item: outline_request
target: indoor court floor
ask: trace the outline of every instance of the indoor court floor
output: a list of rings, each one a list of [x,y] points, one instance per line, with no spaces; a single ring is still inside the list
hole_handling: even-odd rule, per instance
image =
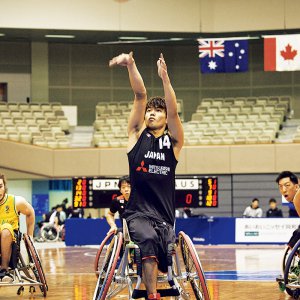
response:
[[[292,299],[286,294],[280,291],[274,277],[280,274],[280,266],[284,250],[284,246],[195,246],[200,257],[203,267],[205,271],[211,296],[211,300],[235,300],[262,299],[275,300]],[[96,277],[93,271],[94,259],[98,248],[94,246],[86,247],[65,247],[63,243],[35,243],[41,257],[49,288],[48,294],[46,299],[51,300],[63,299],[66,300],[92,300],[94,290],[96,283]],[[13,299],[44,299],[38,289],[35,294],[31,295],[27,288],[22,296],[16,296],[17,288],[13,287],[0,287],[0,300]],[[124,293],[114,299],[128,299],[127,295]],[[192,295],[191,299],[195,299]]]

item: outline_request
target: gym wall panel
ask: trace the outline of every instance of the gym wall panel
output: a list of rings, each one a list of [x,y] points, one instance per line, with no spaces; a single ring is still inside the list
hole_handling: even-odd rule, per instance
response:
[[[119,30],[120,28],[119,13],[120,5],[117,1],[105,0],[89,0],[88,2],[81,0],[61,0],[43,1],[29,0],[25,1],[11,0],[1,0],[1,11],[6,13],[3,13],[0,19],[0,27],[9,28],[25,28],[58,29],[97,30]]]
[[[236,173],[254,173],[275,172],[275,145],[268,145],[258,144],[260,145],[235,146],[231,146],[230,157],[230,169],[229,173],[233,174]]]
[[[292,29],[299,28],[300,26],[299,12],[300,10],[300,2],[297,0],[286,0],[285,3],[286,3],[285,8],[286,12],[285,17],[285,25],[287,29]]]
[[[276,155],[275,168],[276,172],[280,172],[286,170],[294,171],[295,172],[299,172],[300,160],[300,144],[278,144],[276,147]]]
[[[55,171],[55,177],[63,177],[86,176],[94,176],[98,174],[100,166],[99,155],[99,149],[77,149],[72,149],[72,151],[63,149],[54,151],[53,167]]]
[[[183,0],[167,0],[163,1],[157,0],[148,1],[132,0],[123,4],[125,5],[120,5],[120,29],[126,31],[154,31],[185,32],[198,32],[200,29],[200,1],[196,0],[191,0],[187,1]]]
[[[299,28],[299,22],[297,14],[299,8],[298,0],[254,0],[250,1],[242,0],[167,0],[163,1],[157,0],[148,1],[144,0],[117,1],[113,0],[91,0],[87,2],[82,0],[65,0],[41,1],[29,0],[25,1],[9,0],[1,0],[1,11],[5,12],[0,19],[0,27],[11,28],[85,30],[122,31],[139,31],[144,33],[149,31],[170,32],[229,32],[293,28]]]
[[[31,98],[33,102],[49,102],[49,74],[48,51],[48,43],[44,42],[32,42],[31,45]]]
[[[40,175],[53,176],[53,152],[51,149],[14,142],[5,140],[1,140],[0,155],[0,166],[4,168],[12,169]]]
[[[254,0],[250,1],[246,0],[213,0],[213,11],[212,15],[213,21],[213,28],[211,28],[210,32],[229,32],[248,31],[263,30],[280,29],[284,29],[284,12],[285,14],[284,5],[284,0]]]
[[[10,102],[25,102],[27,98],[31,97],[31,77],[30,73],[17,73],[11,72],[13,73],[0,73],[0,82],[6,82],[7,84],[8,89],[7,94],[9,103]],[[1,68],[1,64],[0,67],[1,72]]]
[[[96,173],[96,175],[101,176],[110,176],[119,175],[117,176],[129,174],[128,160],[125,148],[119,148],[115,149],[111,148],[112,149],[106,148],[108,149],[101,149],[101,151],[99,151],[99,157],[100,165],[98,173]]]
[[[186,170],[188,174],[221,174],[230,173],[230,147],[226,146],[213,146],[215,147],[203,146],[194,147],[186,147]]]
[[[176,169],[176,174],[186,174],[186,155],[187,157],[186,153],[187,151],[186,147],[183,147],[181,150],[178,162]]]

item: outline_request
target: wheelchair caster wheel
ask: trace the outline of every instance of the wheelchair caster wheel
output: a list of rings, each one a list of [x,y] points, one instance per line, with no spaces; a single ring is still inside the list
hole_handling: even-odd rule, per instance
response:
[[[36,292],[34,291],[36,291],[34,286],[30,286],[29,288],[29,292],[32,294]]]
[[[24,287],[22,286],[20,287],[19,288],[17,292],[17,295],[23,295],[24,291]]]

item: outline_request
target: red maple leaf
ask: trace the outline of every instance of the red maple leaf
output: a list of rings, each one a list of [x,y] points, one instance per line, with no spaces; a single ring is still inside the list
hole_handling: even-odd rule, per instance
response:
[[[293,60],[297,54],[297,50],[293,50],[292,52],[292,47],[289,43],[285,48],[285,51],[280,51],[281,55],[284,59],[285,60]]]

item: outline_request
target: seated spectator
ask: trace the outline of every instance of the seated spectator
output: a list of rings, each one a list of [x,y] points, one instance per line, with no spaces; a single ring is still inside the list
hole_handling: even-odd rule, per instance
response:
[[[276,218],[283,217],[283,215],[282,210],[277,207],[277,203],[276,199],[273,198],[269,200],[269,207],[270,207],[268,211],[266,213],[266,217],[271,218]]]
[[[259,200],[256,198],[255,197],[252,201],[251,205],[246,208],[243,214],[243,217],[250,218],[261,218],[263,214],[263,212],[261,208],[259,206]]]
[[[63,225],[65,222],[66,218],[66,214],[63,210],[63,206],[61,205],[57,205],[55,210],[50,217],[49,223],[54,224],[57,226]]]

